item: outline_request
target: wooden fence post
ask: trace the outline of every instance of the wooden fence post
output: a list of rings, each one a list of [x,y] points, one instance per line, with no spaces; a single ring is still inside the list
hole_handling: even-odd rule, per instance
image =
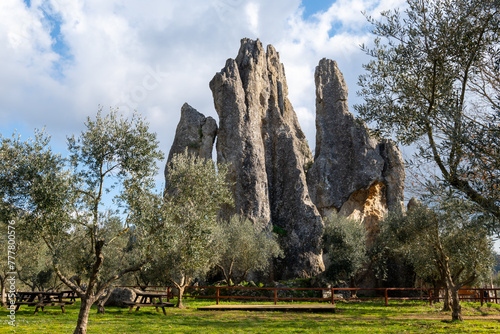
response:
[[[433,305],[432,290],[433,289],[429,289],[428,293],[429,295],[429,302],[431,306]]]
[[[480,298],[481,306],[483,306],[484,302],[484,289],[479,289],[480,294]]]
[[[385,306],[388,306],[388,290],[386,287],[385,292]]]
[[[274,288],[274,304],[277,305],[277,288]]]
[[[216,287],[216,305],[219,305],[219,287]]]
[[[168,286],[167,289],[167,302],[171,301],[170,300],[170,286]]]
[[[332,287],[331,292],[331,304],[334,305],[334,291],[335,291]]]

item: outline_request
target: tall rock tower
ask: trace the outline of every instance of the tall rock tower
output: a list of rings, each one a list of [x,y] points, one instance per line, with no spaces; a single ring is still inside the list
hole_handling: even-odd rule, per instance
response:
[[[378,141],[370,136],[367,127],[349,112],[347,102],[348,90],[342,74],[334,61],[322,58],[315,70],[316,96],[316,139],[315,160],[307,176],[309,190],[313,201],[324,218],[334,212],[338,212],[343,215],[362,220],[371,235],[377,232],[377,224],[388,210],[404,210],[403,195],[405,174],[404,165],[399,148],[390,140]]]
[[[187,149],[189,153],[193,154],[206,159],[212,159],[212,155],[213,147],[217,132],[217,125],[215,120],[211,117],[206,117],[188,104],[186,102],[181,109],[181,117],[176,129],[174,140],[168,156],[167,163],[171,161],[174,154],[178,154],[183,153]]]
[[[378,223],[389,210],[404,211],[403,197],[405,173],[401,152],[393,141],[372,139],[366,126],[349,112],[347,102],[348,90],[342,74],[333,60],[322,59],[316,69],[316,147],[314,160],[289,99],[284,68],[274,47],[269,45],[265,51],[259,40],[242,39],[237,57],[226,61],[224,68],[214,76],[210,83],[215,107],[219,117],[219,129],[214,119],[204,116],[186,104],[182,107],[180,120],[169,156],[169,162],[174,154],[186,150],[207,159],[211,159],[214,140],[217,135],[217,161],[230,164],[230,175],[236,207],[225,214],[242,214],[263,228],[271,222],[280,236],[280,241],[286,256],[275,265],[274,279],[314,276],[324,271],[321,246],[321,239],[324,225],[322,219],[334,212],[363,221],[372,241],[378,230]]]
[[[237,59],[228,59],[224,68],[214,76],[210,84],[214,99],[215,108],[219,116],[219,127],[217,143],[217,160],[232,164],[231,178],[234,183],[235,213],[242,213],[254,221],[263,224],[270,222],[280,231],[282,245],[285,251],[285,258],[278,266],[276,271],[279,278],[315,276],[324,270],[320,241],[323,229],[323,223],[320,215],[310,198],[306,180],[305,167],[312,159],[312,155],[289,100],[284,68],[274,47],[269,45],[266,52],[259,40],[242,39]]]

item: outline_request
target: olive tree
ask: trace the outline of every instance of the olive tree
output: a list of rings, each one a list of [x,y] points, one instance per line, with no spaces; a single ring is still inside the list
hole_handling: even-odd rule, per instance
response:
[[[233,205],[233,200],[227,177],[228,167],[223,164],[215,165],[213,161],[200,158],[187,152],[180,154],[175,154],[166,167],[166,183],[165,192],[162,200],[155,200],[160,209],[149,208],[144,210],[158,213],[155,227],[159,232],[154,242],[155,258],[154,268],[160,270],[159,274],[174,284],[179,291],[178,296],[177,307],[183,308],[182,299],[185,287],[189,285],[195,277],[203,277],[217,262],[221,254],[218,232],[218,213],[223,205]]]
[[[55,290],[62,284],[52,268],[49,250],[43,240],[31,241],[17,237],[17,246],[16,270],[18,279],[31,289],[33,291]]]
[[[12,238],[9,245],[15,247],[13,259],[15,266],[8,264],[7,257],[0,260],[0,268],[4,268],[4,274],[7,272],[15,273],[17,286],[34,291],[56,290],[63,284],[57,277],[51,265],[49,249],[45,243],[41,239],[32,240],[26,235],[22,229],[16,227],[23,227],[23,213],[11,217],[10,223],[12,224],[8,230],[9,221],[0,221],[0,235],[5,238],[5,242],[2,247],[5,248],[5,254],[7,254],[8,236]]]
[[[148,255],[147,250],[141,247],[142,240],[137,240],[136,226],[131,223],[130,214],[129,219],[130,230],[126,230],[120,217],[109,211],[102,212],[101,222],[105,227],[101,232],[101,238],[105,240],[113,240],[111,246],[104,247],[102,251],[103,257],[106,263],[101,267],[97,280],[97,286],[102,286],[111,277],[117,272],[119,272],[124,268],[132,267],[147,260]],[[84,290],[92,272],[92,267],[94,263],[94,259],[91,238],[86,237],[88,231],[81,226],[75,226],[73,230],[68,236],[71,240],[66,250],[66,254],[59,259],[60,267],[65,268],[66,277],[71,277],[70,280]],[[94,303],[97,305],[97,312],[103,314],[105,313],[104,305],[110,296],[115,284],[123,284],[123,281],[127,279],[127,276],[123,276],[116,279],[112,284],[108,285]]]
[[[53,152],[48,145],[50,138],[42,131],[36,131],[35,136],[23,142],[18,134],[13,134],[11,138],[0,136],[0,217],[2,229],[7,229],[7,225],[12,221],[15,234],[15,248],[13,252],[17,255],[16,268],[9,266],[10,272],[30,267],[29,263],[37,265],[36,255],[25,251],[29,257],[20,256],[26,247],[40,242],[40,237],[48,234],[42,232],[42,226],[51,221],[55,222],[60,227],[69,227],[67,213],[72,210],[69,205],[73,198],[71,190],[70,174],[64,170],[64,159]],[[35,258],[30,262],[32,254]]]
[[[463,209],[461,202],[451,199],[432,209],[420,203],[409,210],[407,214],[397,213],[391,213],[385,220],[380,223],[380,231],[379,238],[395,252],[401,255],[414,266],[416,275],[423,279],[443,282],[446,291],[445,304],[444,310],[451,306],[453,320],[462,320],[461,309],[458,292],[463,286],[470,285],[483,281],[487,281],[490,277],[493,261],[492,240],[487,237],[486,230],[475,221],[475,217],[470,215],[468,211]]]
[[[277,257],[283,257],[283,252],[280,247],[276,236],[272,231],[272,225],[270,224],[264,229],[247,218],[234,215],[229,221],[220,223],[220,258],[216,265],[222,272],[228,285],[237,284],[246,279],[246,277],[249,271],[263,272],[269,269],[272,260]]]
[[[105,256],[120,247],[118,241],[120,236],[132,232],[130,225],[134,223],[141,231],[140,216],[129,199],[142,196],[154,190],[154,179],[157,169],[155,161],[164,157],[159,150],[156,135],[149,132],[149,126],[139,115],[134,114],[131,120],[124,119],[115,109],[103,117],[100,109],[94,120],[87,118],[86,129],[78,138],[72,137],[68,138],[69,159],[65,159],[51,150],[49,144],[50,137],[39,131],[34,138],[23,143],[18,136],[11,139],[2,138],[0,174],[0,186],[2,198],[2,219],[9,218],[15,210],[23,210],[23,229],[32,240],[43,239],[49,250],[53,268],[58,277],[81,298],[80,311],[74,333],[86,333],[90,308],[113,282],[129,272],[140,270],[149,259],[146,255],[137,262],[109,272],[104,269],[109,266]],[[74,244],[85,239],[88,261],[85,288],[70,280],[71,268],[65,267],[63,259],[70,254]],[[121,215],[114,211],[117,219],[124,216],[119,231],[110,233],[108,216],[105,209],[104,197],[106,193],[113,198],[113,203],[122,210]]]
[[[498,0],[407,0],[407,9],[403,12],[396,10],[383,12],[381,21],[368,17],[375,38],[373,47],[362,46],[363,50],[373,59],[363,66],[367,72],[359,77],[360,90],[358,94],[364,98],[364,103],[355,106],[361,117],[376,126],[375,132],[385,135],[395,135],[400,143],[417,147],[415,164],[430,163],[438,170],[438,177],[441,183],[458,191],[462,197],[476,204],[478,210],[496,218],[496,229],[500,227],[500,37],[500,6]]]
[[[334,213],[325,219],[325,227],[322,239],[323,250],[328,260],[326,269],[324,275],[337,284],[341,282],[349,281],[349,284],[353,285],[354,278],[359,272],[367,261],[367,231],[361,222]]]
[[[9,278],[9,274],[12,273],[14,268],[9,266],[9,260],[8,256],[3,256],[0,260],[0,307],[7,307],[7,296],[6,292],[7,284],[7,279]],[[7,225],[8,227],[9,222],[2,219],[0,222],[0,230],[1,240],[0,249],[2,252],[2,254],[8,254],[8,230]]]

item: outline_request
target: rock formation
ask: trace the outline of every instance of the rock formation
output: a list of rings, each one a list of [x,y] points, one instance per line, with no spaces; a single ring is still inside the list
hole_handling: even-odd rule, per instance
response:
[[[136,295],[135,291],[133,289],[125,288],[114,288],[111,293],[109,297],[105,303],[106,306],[129,307],[130,303],[134,302]]]
[[[388,208],[403,210],[404,166],[399,149],[389,140],[378,141],[371,137],[366,126],[349,112],[347,102],[348,90],[342,75],[335,61],[322,59],[316,69],[315,75],[316,89],[316,139],[315,160],[308,172],[308,185],[311,198],[324,218],[334,212],[338,212],[343,215],[362,220],[371,234],[376,233],[378,222],[382,219]]]
[[[219,116],[219,128],[217,144],[217,159],[232,164],[231,178],[235,185],[234,189],[236,212],[243,213],[255,221],[271,222],[281,233],[281,241],[285,251],[285,259],[278,269],[280,278],[313,276],[324,270],[321,254],[320,240],[323,228],[322,220],[309,196],[304,168],[311,160],[312,155],[293,109],[287,97],[288,92],[283,66],[280,62],[279,55],[272,46],[267,46],[267,53],[260,42],[243,38],[237,59],[229,59],[224,68],[210,81],[210,87],[213,93],[215,107]]]
[[[379,144],[380,153],[384,160],[384,169],[382,174],[384,182],[387,188],[386,195],[388,211],[405,212],[404,201],[405,166],[400,149],[394,141],[387,139],[383,139]]]
[[[410,212],[415,209],[424,205],[422,202],[414,197],[413,197],[408,201],[407,208],[407,212]]]
[[[176,129],[175,137],[168,156],[166,165],[164,170],[164,174],[166,179],[165,190],[166,192],[169,186],[167,175],[168,171],[168,167],[175,154],[183,154],[186,150],[190,154],[194,154],[205,159],[212,159],[212,155],[213,147],[217,132],[217,125],[215,120],[211,117],[206,117],[188,104],[185,102],[181,109],[181,117]]]
[[[184,153],[187,147],[188,152],[195,154],[206,159],[211,159],[213,147],[217,131],[217,125],[215,120],[211,117],[206,117],[188,104],[186,102],[181,109],[181,117],[176,129],[174,140],[168,156],[168,163],[172,159],[174,154]]]
[[[235,59],[228,59],[224,68],[211,80],[210,85],[213,94],[215,108],[219,116],[219,129],[217,141],[217,161],[231,164],[229,176],[234,186],[233,192],[235,203],[235,211],[246,215],[252,220],[267,224],[270,220],[269,195],[264,146],[262,136],[262,117],[259,103],[266,101],[265,90],[268,84],[264,74],[267,70],[266,56],[264,50],[259,50],[262,54],[256,54],[256,59],[252,59],[252,74],[254,78],[248,79],[249,73],[240,73],[239,65]],[[245,87],[249,90],[253,92],[245,92]],[[249,84],[256,86],[249,88]]]
[[[182,107],[180,120],[168,160],[176,153],[182,153],[185,149],[207,159],[211,159],[213,143],[217,132],[217,161],[230,164],[229,176],[233,185],[235,208],[224,214],[242,214],[263,227],[271,222],[279,235],[286,257],[275,265],[274,279],[315,276],[324,270],[320,243],[323,230],[323,218],[335,212],[363,221],[372,239],[378,231],[378,223],[389,210],[403,211],[404,165],[399,148],[390,140],[378,140],[370,136],[368,129],[349,112],[347,101],[348,91],[342,74],[333,60],[322,59],[316,69],[316,147],[314,160],[293,108],[288,99],[288,90],[283,66],[275,49],[269,45],[265,51],[259,40],[243,39],[237,57],[226,61],[224,68],[214,76],[210,83],[215,107],[219,117],[219,130],[213,118],[203,116],[187,104]]]

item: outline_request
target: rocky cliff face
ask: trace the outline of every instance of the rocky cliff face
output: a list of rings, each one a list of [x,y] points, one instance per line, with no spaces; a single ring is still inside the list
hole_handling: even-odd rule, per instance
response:
[[[314,160],[289,99],[284,68],[274,47],[270,46],[265,50],[259,40],[243,39],[237,57],[228,61],[210,82],[215,108],[219,117],[219,130],[213,118],[203,116],[187,104],[182,107],[180,120],[168,162],[175,153],[189,151],[207,159],[212,157],[212,147],[217,133],[217,161],[231,164],[230,175],[236,207],[225,214],[242,214],[263,227],[270,223],[275,226],[285,253],[285,258],[275,266],[274,278],[309,277],[321,273],[324,269],[320,242],[323,230],[322,218],[335,212],[363,221],[372,240],[378,230],[378,223],[389,210],[403,211],[404,165],[399,148],[390,140],[378,141],[370,136],[368,129],[349,112],[347,103],[348,89],[335,61],[322,59],[316,69],[316,147]]]
[[[324,217],[333,211],[338,211],[354,192],[368,187],[380,177],[385,163],[379,153],[376,140],[370,137],[363,125],[358,123],[349,111],[347,102],[348,90],[342,75],[334,61],[322,59],[316,69],[315,75],[316,89],[316,139],[315,160],[313,166],[308,172],[308,178],[311,197]]]
[[[403,206],[404,174],[404,166],[399,149],[391,141],[385,140],[380,143],[369,135],[368,129],[349,112],[347,102],[348,90],[342,75],[335,61],[322,59],[316,69],[315,75],[316,89],[316,121],[317,133],[316,138],[315,161],[308,173],[308,184],[311,198],[324,218],[334,212],[364,221],[365,225],[371,234],[376,233],[378,222],[382,219],[388,208],[402,210]]]
[[[189,153],[195,154],[203,158],[208,159],[212,158],[213,145],[217,134],[217,125],[215,120],[211,117],[206,117],[188,104],[186,102],[181,109],[181,117],[176,129],[174,140],[168,156],[167,162],[171,161],[173,155],[183,153],[187,149]]]
[[[262,136],[262,117],[260,107],[261,100],[264,104],[266,100],[265,95],[261,97],[260,93],[265,94],[267,88],[267,82],[263,76],[267,69],[266,54],[261,50],[255,50],[263,52],[256,55],[247,66],[254,70],[241,73],[240,68],[243,64],[239,64],[235,59],[228,59],[224,68],[211,79],[210,86],[213,94],[215,108],[219,116],[220,129],[217,142],[217,161],[231,164],[230,177],[234,185],[235,213],[243,213],[256,223],[267,224],[270,220],[269,194],[265,160],[265,154]],[[251,74],[254,78],[248,78]]]
[[[236,185],[234,190],[237,213],[242,212],[255,221],[271,222],[280,229],[282,244],[285,250],[285,259],[278,268],[280,277],[307,277],[315,275],[324,270],[321,254],[320,240],[323,227],[321,218],[309,196],[304,168],[312,156],[294,111],[287,97],[288,92],[283,66],[280,62],[279,55],[272,46],[267,46],[267,53],[260,42],[243,38],[237,59],[229,59],[224,68],[210,81],[210,87],[213,93],[215,107],[219,116],[219,131],[217,143],[217,152],[218,160],[231,163],[233,167],[231,176]]]
[[[383,139],[379,144],[380,153],[384,160],[384,169],[382,174],[385,185],[386,183],[387,189],[386,194],[388,210],[390,211],[405,212],[404,201],[405,164],[400,149],[394,141],[387,139]]]
[[[189,104],[185,103],[181,109],[181,117],[176,129],[174,140],[169,153],[164,171],[165,177],[167,176],[168,169],[167,167],[174,155],[184,153],[186,149],[190,153],[206,159],[211,159],[212,157],[213,145],[216,137],[217,129],[216,121],[211,117],[206,117],[194,109]]]

